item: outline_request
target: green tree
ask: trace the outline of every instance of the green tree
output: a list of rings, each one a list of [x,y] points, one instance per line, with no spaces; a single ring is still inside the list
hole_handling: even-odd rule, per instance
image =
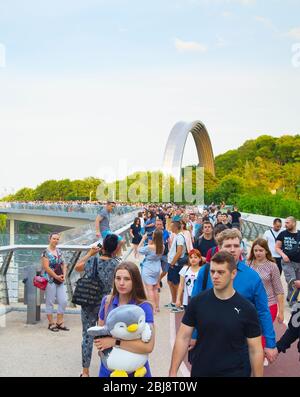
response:
[[[216,202],[220,202],[224,201],[227,203],[232,204],[236,202],[239,196],[245,192],[246,181],[242,178],[238,176],[233,175],[230,175],[223,177],[218,186],[212,193],[212,201]]]
[[[21,189],[15,193],[14,198],[15,201],[30,201],[34,200],[34,196],[35,190],[30,188],[26,188],[26,187]]]
[[[37,186],[35,190],[34,199],[36,200],[43,201],[51,200],[56,201],[54,200],[59,200],[59,195],[57,191],[57,181],[55,180],[48,180]]]

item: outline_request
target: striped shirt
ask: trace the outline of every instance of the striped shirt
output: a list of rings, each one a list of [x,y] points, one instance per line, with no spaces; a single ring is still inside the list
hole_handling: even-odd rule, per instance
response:
[[[257,272],[260,276],[262,280],[267,294],[269,307],[278,303],[277,295],[284,294],[284,290],[281,281],[280,273],[278,268],[276,264],[266,259],[264,263],[256,265],[252,262],[254,261],[248,262],[248,265]]]

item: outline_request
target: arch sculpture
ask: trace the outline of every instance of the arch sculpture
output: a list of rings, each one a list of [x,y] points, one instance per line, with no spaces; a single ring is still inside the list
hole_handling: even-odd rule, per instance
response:
[[[181,121],[176,123],[170,133],[165,150],[163,162],[163,172],[173,175],[178,182],[181,177],[182,160],[187,137],[190,132],[193,136],[197,151],[199,162],[199,166],[204,168],[214,175],[215,175],[214,157],[211,142],[205,125],[200,121],[195,121],[191,123]]]

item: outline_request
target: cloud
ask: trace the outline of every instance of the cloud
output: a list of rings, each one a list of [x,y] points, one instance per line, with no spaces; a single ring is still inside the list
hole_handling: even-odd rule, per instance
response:
[[[268,29],[278,32],[279,32],[278,28],[276,28],[276,27],[271,20],[271,19],[261,16],[255,16],[255,21],[261,24]]]
[[[184,41],[180,39],[176,38],[174,41],[175,47],[179,52],[205,52],[207,51],[207,47],[203,44],[198,42],[190,41]]]
[[[285,36],[287,36],[293,39],[300,40],[300,27],[297,27],[292,29],[288,32],[287,32]]]

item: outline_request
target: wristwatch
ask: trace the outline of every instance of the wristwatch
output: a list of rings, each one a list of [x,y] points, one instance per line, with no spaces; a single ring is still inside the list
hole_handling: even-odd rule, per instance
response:
[[[120,348],[121,340],[120,339],[116,339],[115,343],[115,347],[118,348]]]

